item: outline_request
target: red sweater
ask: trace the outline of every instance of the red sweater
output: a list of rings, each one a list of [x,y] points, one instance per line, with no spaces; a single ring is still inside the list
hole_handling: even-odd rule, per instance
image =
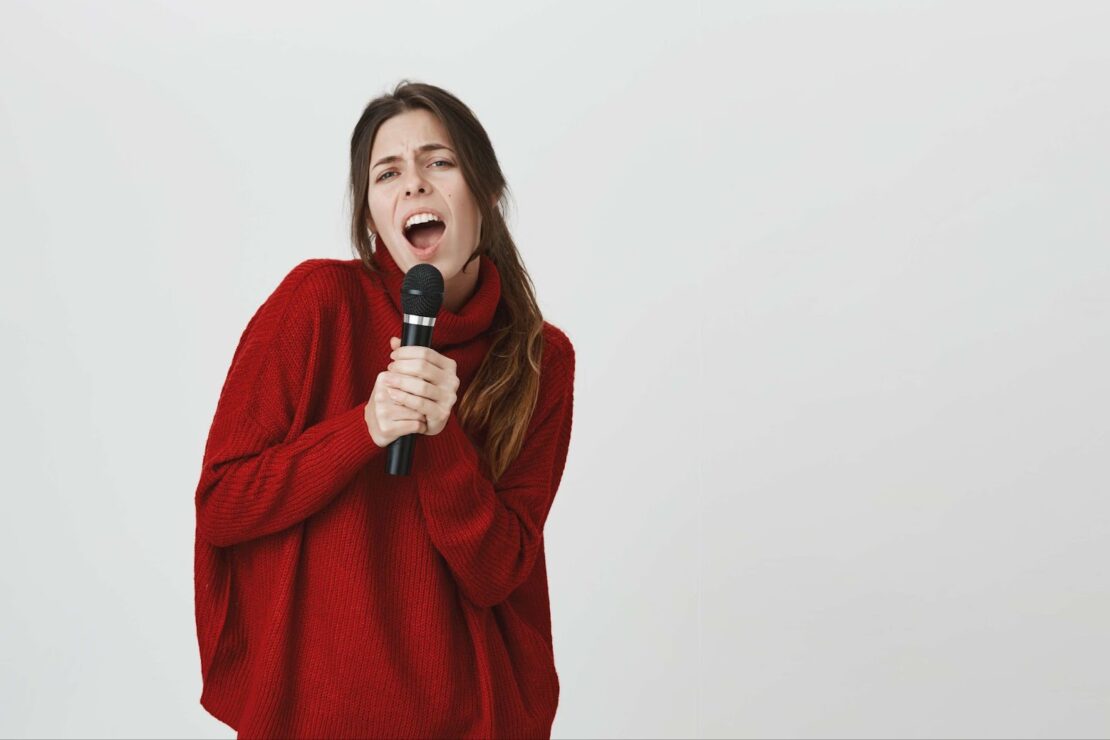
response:
[[[250,319],[237,346],[213,417],[196,494],[195,605],[203,684],[201,705],[244,737],[548,737],[558,702],[542,531],[565,465],[572,422],[574,350],[566,334],[545,321],[540,394],[521,453],[494,487],[472,441],[459,425],[456,407],[439,435],[416,434],[410,477],[386,475],[387,452],[371,439],[363,414],[377,375],[390,363],[389,336],[401,336],[400,271],[382,244],[377,251],[384,285],[356,260],[308,259],[293,269]],[[477,290],[458,313],[440,310],[431,347],[457,362],[460,400],[490,345],[490,327],[500,295],[500,277],[494,264],[482,256]]]

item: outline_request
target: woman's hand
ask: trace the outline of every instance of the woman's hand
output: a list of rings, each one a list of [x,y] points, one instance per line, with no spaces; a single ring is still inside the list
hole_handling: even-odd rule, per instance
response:
[[[383,448],[387,446],[399,437],[424,431],[427,423],[424,414],[395,402],[390,396],[391,389],[386,382],[387,372],[379,372],[370,399],[365,406],[364,417],[371,436],[375,444]]]
[[[393,336],[390,340],[393,361],[389,365],[384,376],[379,376],[386,384],[387,394],[394,403],[424,419],[426,424],[417,432],[431,436],[438,434],[445,426],[452,408],[457,399],[456,393],[459,386],[455,361],[428,347],[414,346],[401,346],[399,338]]]

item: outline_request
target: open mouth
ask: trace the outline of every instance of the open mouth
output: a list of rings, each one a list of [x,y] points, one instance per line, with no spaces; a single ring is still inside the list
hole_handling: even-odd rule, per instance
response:
[[[446,226],[444,222],[436,220],[417,224],[403,230],[403,236],[417,252],[426,252],[432,250],[439,244],[446,230]]]

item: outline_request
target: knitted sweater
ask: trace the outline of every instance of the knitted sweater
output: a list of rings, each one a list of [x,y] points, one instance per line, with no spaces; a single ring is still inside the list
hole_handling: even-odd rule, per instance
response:
[[[439,435],[416,434],[410,477],[386,474],[387,451],[372,440],[363,414],[377,375],[390,363],[389,336],[401,336],[400,288],[404,275],[382,244],[374,255],[385,280],[367,271],[359,260],[309,259],[292,269],[249,321],[238,343],[215,410],[196,493],[195,606],[203,685],[200,704],[243,737],[549,737],[560,691],[553,650],[542,530],[564,469],[572,423],[574,350],[566,334],[545,321],[540,394],[520,453],[495,486],[477,452],[484,440],[470,440],[457,419],[458,401]],[[433,331],[432,348],[456,361],[460,400],[490,347],[490,328],[501,292],[497,267],[483,256],[475,292],[458,312],[441,309]]]

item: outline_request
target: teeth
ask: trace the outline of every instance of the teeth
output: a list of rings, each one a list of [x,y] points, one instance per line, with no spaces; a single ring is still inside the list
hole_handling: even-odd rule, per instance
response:
[[[410,217],[406,222],[403,228],[406,230],[415,225],[432,221],[441,221],[438,217],[429,213],[418,213]]]

